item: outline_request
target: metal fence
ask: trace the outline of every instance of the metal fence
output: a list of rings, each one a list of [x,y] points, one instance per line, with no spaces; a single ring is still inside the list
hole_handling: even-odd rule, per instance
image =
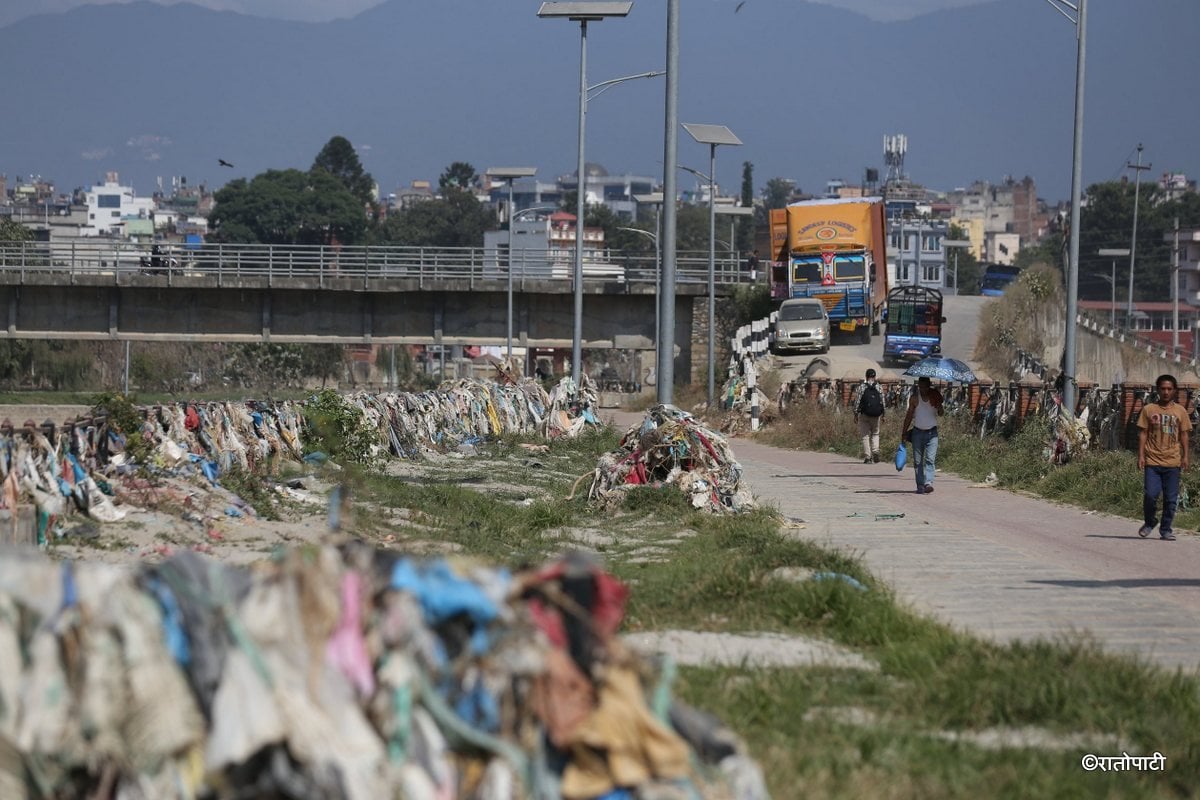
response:
[[[275,278],[358,279],[416,279],[420,285],[457,281],[506,281],[511,271],[514,283],[532,280],[573,282],[573,251],[551,249],[514,251],[511,260],[506,248],[458,248],[379,246],[215,244],[153,246],[149,244],[109,239],[77,239],[47,242],[0,242],[0,272],[117,276],[138,274],[195,277],[210,276]],[[629,253],[617,250],[584,251],[584,283],[655,283],[657,267],[654,254]],[[677,256],[677,283],[706,284],[708,277],[708,252],[685,251]],[[721,286],[750,282],[750,275],[743,270],[740,252],[718,254],[714,267],[714,281]]]

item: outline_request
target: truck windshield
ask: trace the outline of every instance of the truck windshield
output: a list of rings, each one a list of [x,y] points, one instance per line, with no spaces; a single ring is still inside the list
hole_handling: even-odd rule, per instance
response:
[[[852,280],[863,280],[865,276],[865,261],[860,255],[859,257],[841,258],[836,259],[834,265],[835,269],[834,271],[835,279],[839,281]]]
[[[822,278],[820,258],[813,260],[802,260],[798,259],[793,262],[793,280],[795,284],[810,283],[820,283]]]
[[[805,303],[801,304],[784,305],[780,308],[779,319],[784,321],[795,320],[813,320],[822,318],[822,307],[814,303]]]
[[[862,281],[865,276],[865,261],[860,255],[849,257],[837,257],[834,262],[833,274],[836,281]],[[798,258],[793,261],[793,268],[794,282],[798,284],[805,283],[821,283],[823,275],[823,263],[820,257]]]

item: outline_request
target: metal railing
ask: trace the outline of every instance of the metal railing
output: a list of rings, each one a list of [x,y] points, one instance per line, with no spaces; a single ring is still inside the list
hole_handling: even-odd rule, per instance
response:
[[[464,281],[472,288],[477,281],[508,280],[510,262],[506,248],[232,244],[158,245],[100,238],[39,242],[0,242],[0,273],[62,273],[72,280],[76,275],[111,276],[118,282],[122,276],[142,274],[172,277],[263,278],[316,278],[322,287],[326,279],[417,279],[420,288],[433,288],[450,281]],[[655,283],[655,255],[616,250],[584,251],[584,283]],[[572,250],[514,250],[510,264],[514,281],[560,281],[571,284],[573,271]],[[698,284],[707,282],[708,251],[685,251],[678,254],[677,279],[681,284]],[[717,254],[714,279],[721,286],[749,282],[749,274],[743,270],[740,252]]]
[[[1158,342],[1144,335],[1145,331],[1139,331],[1126,328],[1114,328],[1106,321],[1084,313],[1077,314],[1077,323],[1095,333],[1129,345],[1143,351],[1148,355],[1172,361],[1177,364],[1197,367],[1197,362],[1190,350],[1183,347],[1174,347],[1168,344]]]

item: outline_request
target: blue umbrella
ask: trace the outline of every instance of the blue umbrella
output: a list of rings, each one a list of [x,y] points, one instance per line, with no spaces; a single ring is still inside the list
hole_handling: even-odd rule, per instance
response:
[[[902,374],[913,377],[924,377],[954,383],[975,383],[977,379],[970,366],[965,363],[956,359],[935,356],[926,358],[912,365]]]

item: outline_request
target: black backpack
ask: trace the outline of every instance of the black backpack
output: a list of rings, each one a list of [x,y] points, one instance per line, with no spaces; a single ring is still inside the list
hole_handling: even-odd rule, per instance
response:
[[[864,415],[870,417],[879,417],[883,415],[885,410],[882,396],[877,386],[868,383],[864,388],[859,403],[859,412]]]

